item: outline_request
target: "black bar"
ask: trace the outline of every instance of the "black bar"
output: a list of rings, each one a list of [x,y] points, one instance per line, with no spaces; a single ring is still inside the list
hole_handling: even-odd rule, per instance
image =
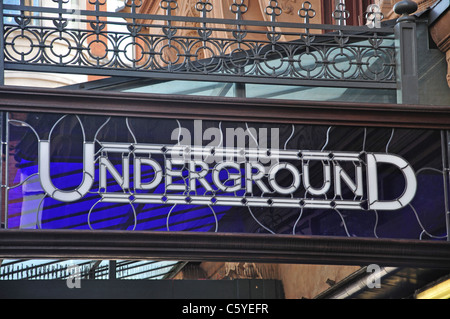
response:
[[[186,316],[183,312],[183,306],[189,306],[190,302],[195,304],[193,305],[217,303],[216,317],[223,318],[220,314],[226,314],[226,307],[228,303],[232,303],[234,299],[280,299],[285,298],[281,281],[275,280],[248,279],[232,280],[144,280],[90,280],[80,279],[80,289],[75,288],[69,289],[65,280],[0,280],[0,299],[4,300],[35,299],[42,301],[46,299],[59,299],[82,299],[82,301],[99,299],[103,302],[109,299],[145,300],[145,304],[139,306],[147,307],[153,312],[161,310],[166,315],[173,314],[172,318],[182,318]],[[111,304],[106,307],[116,314],[118,310],[125,309],[130,304],[119,301],[122,307],[118,307]],[[202,314],[194,316],[187,316],[188,318],[202,318]],[[242,318],[231,312],[229,316],[235,318]],[[269,308],[273,315],[276,308]],[[228,309],[236,311],[232,304]],[[172,300],[169,303],[163,299]],[[224,308],[219,312],[218,307]],[[180,300],[173,303],[173,299]],[[100,307],[107,306],[103,303]],[[273,316],[265,316],[273,319]],[[156,298],[157,302],[152,303]],[[101,312],[105,314],[105,309]]]
[[[397,88],[397,84],[392,81],[386,81],[380,82],[365,80],[355,80],[347,79],[343,80],[331,79],[306,79],[290,77],[276,77],[252,75],[243,75],[213,74],[215,73],[207,74],[179,71],[181,72],[174,72],[144,69],[131,69],[86,67],[82,66],[66,65],[41,64],[9,62],[5,62],[5,68],[8,70],[18,71],[41,72],[91,75],[104,76],[139,77],[144,79],[167,80],[180,80],[201,81],[226,82],[264,84],[271,84],[296,86],[329,87],[355,88],[370,89],[393,89]]]
[[[374,263],[381,266],[407,267],[450,268],[450,241],[430,241],[366,238],[279,235],[223,233],[130,231],[94,231],[72,230],[1,230],[0,235],[0,258],[59,259],[81,259],[100,260],[104,259],[149,260],[208,261],[237,261],[271,263],[292,263],[350,265],[368,265]]]
[[[443,172],[444,172],[443,177],[444,194],[445,206],[445,210],[446,224],[447,234],[450,234],[450,192],[449,194],[450,186],[450,145],[449,134],[448,130],[442,130],[441,133],[442,156]],[[447,236],[447,240],[450,241],[450,236]]]
[[[373,127],[391,127],[440,129],[450,129],[450,106],[393,104],[373,103],[355,103],[270,99],[213,97],[117,92],[32,88],[5,86],[0,86],[0,111],[19,112],[37,112],[67,114],[98,115],[162,118],[217,120],[291,124],[324,125],[343,125]]]

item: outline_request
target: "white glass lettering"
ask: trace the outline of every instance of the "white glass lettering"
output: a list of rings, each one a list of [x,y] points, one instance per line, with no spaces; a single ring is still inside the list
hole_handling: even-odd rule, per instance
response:
[[[235,169],[236,170],[240,171],[240,167],[238,163],[232,162],[224,162],[217,164],[213,172],[213,176],[212,177],[215,185],[221,190],[227,192],[233,192],[238,191],[241,187],[241,174],[239,173],[233,173],[228,171],[227,168]],[[234,181],[234,185],[230,186],[228,186],[224,185],[220,179],[219,175],[221,170],[226,170],[228,174],[228,181]]]
[[[330,187],[331,183],[331,174],[330,165],[327,161],[327,163],[322,163],[323,167],[323,173],[324,179],[323,177],[324,182],[321,188],[315,188],[311,186],[310,181],[310,168],[309,161],[308,161],[303,164],[304,184],[305,189],[311,194],[314,195],[323,195],[327,193]]]
[[[226,160],[212,164],[206,161],[207,156],[195,160],[194,155],[203,154],[205,147],[198,146],[192,147],[176,145],[172,146],[131,143],[100,143],[101,149],[98,159],[99,169],[95,172],[95,147],[93,142],[85,142],[83,148],[83,179],[79,186],[72,190],[61,190],[54,186],[51,177],[50,141],[39,141],[39,178],[43,189],[50,197],[63,202],[74,202],[84,197],[93,188],[95,173],[99,175],[99,188],[104,201],[113,202],[168,203],[190,203],[199,205],[262,206],[305,208],[339,208],[353,210],[395,210],[407,206],[414,197],[417,187],[416,176],[410,164],[398,155],[383,153],[367,153],[365,159],[355,152],[304,151],[293,150],[213,148],[217,157],[227,155]],[[400,171],[405,183],[403,193],[397,198],[382,198],[378,191],[378,167],[380,163],[390,165]],[[112,191],[107,189],[108,174],[127,192]],[[318,187],[311,185],[312,174],[318,175],[323,184]],[[121,161],[119,166],[113,164],[110,153],[119,154]],[[276,161],[263,165],[262,160],[276,153]],[[178,155],[176,159],[169,157],[174,148]],[[254,197],[255,186],[262,194]],[[222,194],[243,191],[240,195]],[[367,199],[368,203],[367,208],[360,205]],[[366,174],[366,181],[362,180],[364,169]],[[290,183],[285,185],[282,181],[282,177]],[[288,198],[279,195],[290,195]],[[344,190],[345,185],[350,192]]]
[[[374,210],[396,210],[406,206],[414,198],[417,187],[417,180],[413,170],[409,164],[405,160],[398,156],[390,154],[367,154],[367,163],[368,195],[369,209]],[[379,200],[378,193],[377,163],[383,163],[392,164],[402,171],[405,181],[405,188],[403,193],[399,198],[391,200]]]
[[[161,182],[163,177],[162,169],[158,162],[153,159],[149,158],[143,158],[135,157],[134,162],[134,181],[136,189],[144,190],[148,190],[156,188]],[[141,169],[142,165],[146,165],[152,167],[154,172],[154,176],[151,181],[146,183],[142,183],[142,173]]]
[[[50,141],[44,140],[40,140],[38,146],[39,170],[39,176],[42,188],[49,196],[59,201],[66,202],[73,202],[81,199],[88,193],[92,186],[94,181],[95,168],[94,167],[94,149],[95,151],[94,143],[90,142],[84,143],[83,150],[83,165],[84,169],[83,174],[83,179],[78,188],[70,191],[65,191],[57,189],[52,182],[50,175]]]

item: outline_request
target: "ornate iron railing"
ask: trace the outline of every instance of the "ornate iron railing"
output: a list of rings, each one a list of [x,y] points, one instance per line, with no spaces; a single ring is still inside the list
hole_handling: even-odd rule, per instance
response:
[[[222,4],[208,0],[186,1],[191,9],[181,8],[181,4],[174,0],[154,1],[159,8],[149,15],[143,0],[127,0],[122,9],[110,11],[105,0],[88,0],[89,10],[74,7],[69,0],[48,0],[48,6],[36,6],[22,0],[17,4],[3,3],[3,48],[5,69],[64,73],[143,77],[280,84],[381,88],[396,88],[396,69],[393,27],[380,26],[381,14],[377,7],[371,6],[366,16],[367,24],[363,26],[347,26],[345,22],[349,15],[344,5],[340,4],[333,13],[334,25],[314,23],[320,10],[307,1],[297,4],[298,10],[288,12],[281,1],[268,1],[261,11],[263,20],[246,19],[248,9],[247,0],[234,0],[225,13]],[[217,12],[222,9],[219,19]]]

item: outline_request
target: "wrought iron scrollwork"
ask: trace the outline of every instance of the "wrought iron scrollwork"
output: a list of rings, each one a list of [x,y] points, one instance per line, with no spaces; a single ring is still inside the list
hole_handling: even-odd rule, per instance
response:
[[[89,0],[94,10],[73,10],[67,0],[53,0],[55,7],[38,7],[19,5],[4,5],[4,41],[5,65],[7,69],[107,75],[132,75],[138,77],[157,77],[169,79],[184,79],[196,76],[200,79],[220,81],[315,85],[356,87],[395,88],[395,57],[393,28],[378,25],[381,17],[375,7],[370,7],[366,19],[375,26],[347,26],[342,23],[328,25],[311,23],[316,17],[316,11],[310,2],[297,3],[298,23],[284,22],[283,17],[287,15],[279,1],[270,0],[261,10],[262,16],[266,16],[266,21],[256,21],[245,19],[251,5],[247,0],[233,0],[228,9],[234,19],[218,18],[217,11],[221,4],[207,0],[197,0],[189,2],[191,11],[184,9],[177,0],[159,0],[159,9],[153,15],[143,11],[143,2],[139,0],[126,0],[123,9],[116,12],[107,11],[106,0]],[[338,22],[344,22],[350,15],[343,5],[339,4],[332,16]]]

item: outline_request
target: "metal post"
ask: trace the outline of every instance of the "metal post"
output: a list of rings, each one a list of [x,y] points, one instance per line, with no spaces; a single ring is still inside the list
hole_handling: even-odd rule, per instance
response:
[[[445,213],[446,221],[447,241],[450,241],[450,193],[449,195],[450,183],[450,131],[446,130],[441,130],[442,155],[443,175],[444,195]]]
[[[4,208],[3,204],[3,200],[4,196],[3,195],[4,189],[7,189],[4,186],[5,183],[3,178],[4,166],[3,156],[4,142],[4,115],[4,111],[0,112],[0,229],[5,228],[6,228],[6,224],[7,218]],[[1,261],[0,264],[1,266]]]
[[[91,268],[89,270],[88,277],[90,280],[94,280],[96,276],[96,273],[95,272],[99,265],[100,265],[101,261],[102,260],[100,260],[96,261],[96,262],[92,264]]]
[[[115,260],[110,260],[109,263],[109,279],[117,279],[117,261]]]
[[[235,84],[234,92],[236,97],[246,98],[246,88],[245,83],[238,83],[240,82],[236,83]]]
[[[402,16],[397,21],[395,28],[396,44],[397,86],[397,102],[403,104],[419,104],[418,75],[418,64],[417,41],[415,17],[410,15],[417,10],[417,3],[410,0],[405,0],[397,3],[394,7],[394,11]]]
[[[8,198],[9,190],[8,186],[9,176],[9,169],[8,171],[9,163],[8,149],[9,135],[9,124],[10,112],[2,112],[2,135],[1,150],[0,154],[2,155],[2,166],[4,171],[2,173],[2,178],[3,178],[1,187],[3,187],[3,194],[1,206],[4,211],[4,228],[8,230]]]

